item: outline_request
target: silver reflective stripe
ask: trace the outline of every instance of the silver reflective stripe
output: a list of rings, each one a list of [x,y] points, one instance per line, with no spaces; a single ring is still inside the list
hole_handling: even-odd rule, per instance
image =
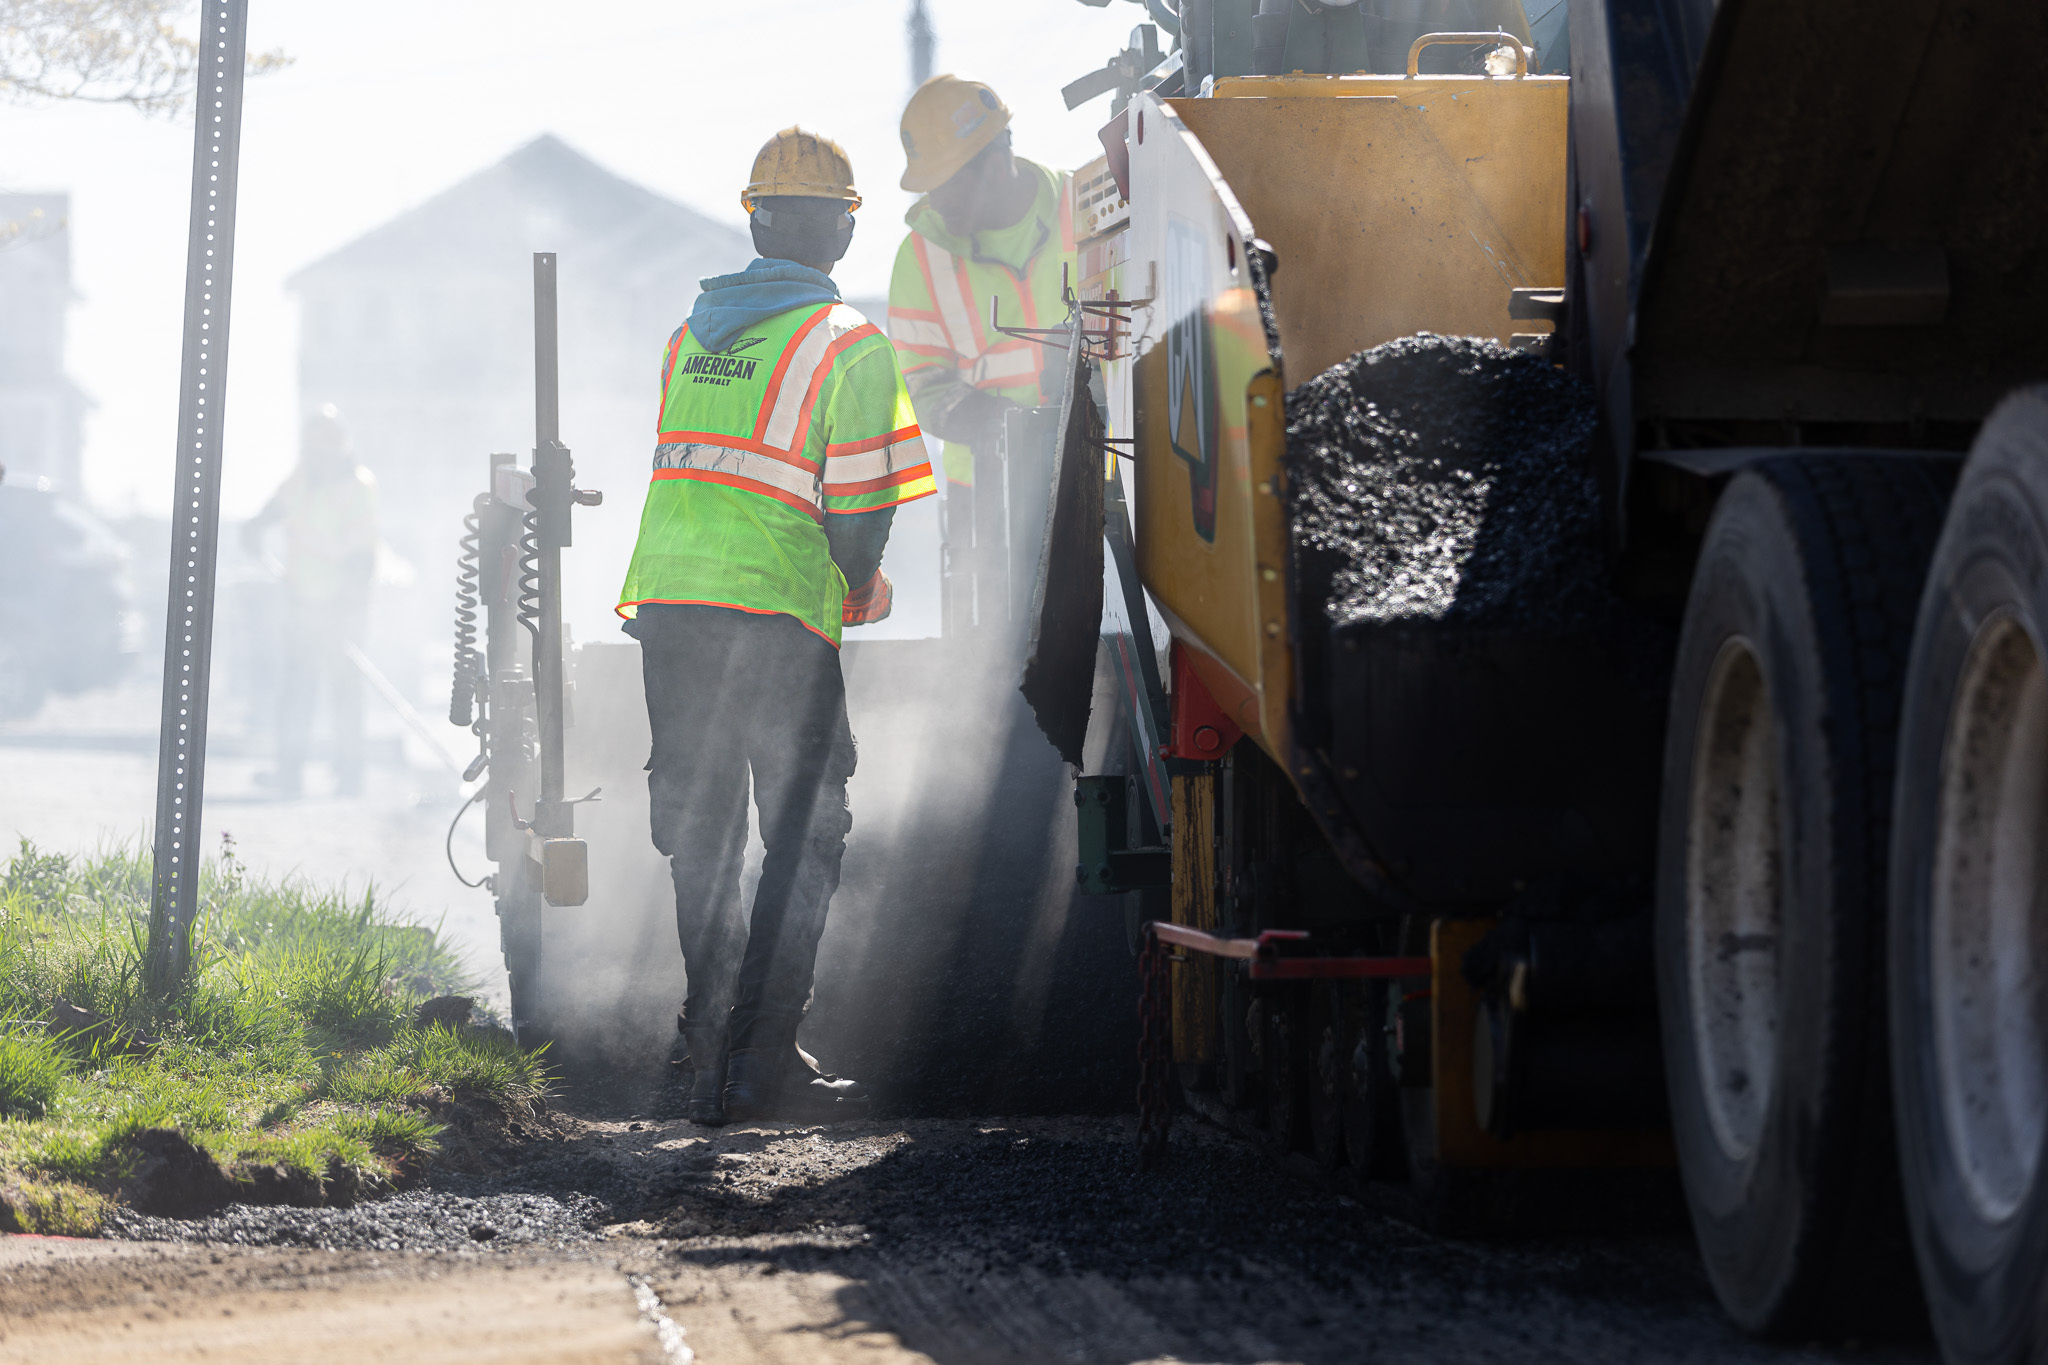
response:
[[[926,256],[933,299],[952,341],[952,348],[964,358],[971,359],[981,353],[971,309],[961,292],[955,258],[951,253],[926,239]]]
[[[657,446],[653,461],[653,470],[690,470],[732,476],[793,495],[822,508],[822,481],[819,473],[793,464],[787,459],[739,448],[699,443],[673,443]]]
[[[828,455],[825,466],[826,489],[828,493],[838,486],[863,483],[882,478],[928,462],[928,456],[921,436],[914,435],[877,450],[850,455]]]
[[[869,325],[866,318],[856,310],[844,305],[831,307],[825,318],[810,327],[796,347],[782,376],[762,439],[763,444],[779,449],[789,450],[798,438],[811,389],[834,344],[849,334]]]

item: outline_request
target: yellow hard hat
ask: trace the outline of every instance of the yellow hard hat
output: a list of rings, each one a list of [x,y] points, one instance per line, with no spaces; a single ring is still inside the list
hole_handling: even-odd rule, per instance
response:
[[[847,200],[849,209],[857,208],[862,200],[855,188],[849,157],[839,143],[793,126],[780,131],[762,147],[755,160],[751,180],[741,195],[741,204],[751,213],[755,198],[781,196]]]
[[[923,194],[945,183],[991,143],[1011,124],[1011,113],[989,86],[948,74],[931,77],[913,94],[901,120],[901,138],[909,162],[900,186],[905,190]]]

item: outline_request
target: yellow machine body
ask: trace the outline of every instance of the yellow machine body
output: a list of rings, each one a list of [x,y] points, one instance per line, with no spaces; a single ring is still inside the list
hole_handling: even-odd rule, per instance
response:
[[[1079,295],[1107,303],[1103,374],[1109,437],[1130,453],[1137,560],[1144,586],[1210,693],[1258,745],[1298,782],[1287,709],[1295,685],[1284,476],[1286,391],[1360,350],[1420,332],[1510,339],[1544,326],[1510,318],[1511,290],[1565,285],[1567,80],[1557,76],[1300,76],[1224,78],[1206,99],[1135,98],[1129,111],[1129,204],[1111,189],[1106,162],[1086,169]],[[1530,1134],[1505,1142],[1481,1130],[1472,1094],[1474,995],[1457,968],[1489,921],[1437,921],[1433,931],[1435,1159],[1460,1168],[1668,1161],[1662,1135]],[[1208,929],[1217,928],[1214,778],[1174,778],[1172,920]],[[1212,962],[1181,963],[1173,983],[1174,1057],[1185,1064],[1217,1060]],[[1249,253],[1269,253],[1264,299]]]
[[[1222,79],[1210,98],[1164,100],[1141,94],[1130,107],[1130,213],[1107,230],[1124,239],[1094,254],[1116,266],[1090,273],[1084,248],[1084,296],[1102,298],[1111,286],[1133,304],[1109,383],[1111,435],[1132,439],[1138,560],[1142,581],[1218,702],[1285,769],[1292,771],[1286,707],[1292,684],[1283,476],[1285,390],[1359,350],[1418,331],[1511,338],[1510,290],[1564,285],[1566,81],[1563,77],[1299,76]],[[1251,250],[1271,250],[1269,321],[1247,256]]]

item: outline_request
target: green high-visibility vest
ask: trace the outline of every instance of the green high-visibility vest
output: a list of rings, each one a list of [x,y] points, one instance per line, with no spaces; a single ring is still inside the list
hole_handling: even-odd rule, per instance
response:
[[[981,232],[966,240],[952,234],[927,197],[917,200],[905,217],[912,230],[899,248],[890,283],[889,330],[911,389],[921,404],[948,386],[966,384],[1027,406],[1058,402],[1064,375],[1058,353],[1027,338],[999,334],[990,325],[990,301],[995,299],[1003,325],[1028,329],[1056,327],[1066,316],[1063,288],[1081,281],[1070,269],[1075,263],[1073,177],[1019,158],[1019,167],[1039,184],[1032,211],[1010,228]],[[973,454],[965,445],[947,441],[940,450],[945,474],[953,483],[972,484]]]
[[[823,518],[895,506],[935,492],[934,478],[893,350],[886,338],[857,311],[841,303],[795,308],[752,328],[718,352],[706,351],[683,326],[671,338],[663,364],[663,391],[652,477],[618,612],[628,619],[651,603],[707,604],[751,612],[791,615],[837,646],[847,583],[830,558]]]

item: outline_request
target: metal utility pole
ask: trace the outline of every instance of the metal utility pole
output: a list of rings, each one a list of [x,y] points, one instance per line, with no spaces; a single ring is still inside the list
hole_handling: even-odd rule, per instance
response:
[[[913,0],[908,25],[913,89],[919,87],[933,75],[935,47],[935,31],[924,0]]]
[[[158,993],[176,988],[189,972],[198,887],[218,529],[220,477],[240,132],[245,66],[247,0],[202,0],[177,452],[163,679],[151,914],[145,971],[148,987]]]

